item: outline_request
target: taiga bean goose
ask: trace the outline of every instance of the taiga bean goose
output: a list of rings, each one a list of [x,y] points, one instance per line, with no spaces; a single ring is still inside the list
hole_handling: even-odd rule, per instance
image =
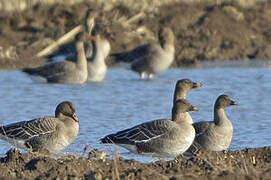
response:
[[[94,39],[93,42],[93,51],[92,56],[89,60],[88,58],[88,81],[92,81],[96,82],[101,81],[103,80],[106,74],[107,70],[107,66],[105,62],[105,60],[108,55],[110,51],[110,45],[109,41],[103,38],[98,34],[96,34]]]
[[[196,135],[195,140],[193,144],[189,150],[191,152],[202,148],[203,149],[211,151],[219,151],[226,150],[230,145],[233,133],[233,127],[231,122],[227,117],[224,111],[225,108],[232,105],[237,105],[237,102],[231,100],[229,96],[225,95],[220,95],[217,99],[214,106],[214,119],[213,121],[205,122],[197,122],[193,124],[194,127],[196,131]]]
[[[69,61],[57,62],[48,64],[40,67],[34,68],[26,68],[22,71],[30,75],[41,76],[45,78],[46,78],[47,82],[52,83],[74,83],[81,84],[86,82],[88,74],[87,67],[87,62],[84,50],[84,41],[85,37],[84,32],[81,32],[76,35],[76,56],[77,58],[75,62]]]
[[[78,133],[79,129],[79,125],[77,116],[75,114],[75,110],[74,105],[70,102],[66,101],[59,104],[56,108],[55,113],[55,117],[49,117],[39,118],[28,121],[24,121],[11,124],[0,127],[0,138],[19,148],[23,148],[30,151],[35,151],[41,149],[46,149],[52,152],[57,152],[65,148],[74,141]]]
[[[191,90],[192,89],[199,87],[201,87],[201,84],[199,83],[193,82],[189,79],[184,79],[177,81],[175,88],[174,94],[173,105],[177,100],[182,99],[186,99],[186,96],[187,92]],[[190,112],[187,112],[185,113],[187,117],[186,118],[191,122],[189,123],[193,124],[193,122],[192,118],[189,113]]]
[[[87,41],[86,46],[87,57],[88,63],[88,81],[91,81],[98,82],[103,80],[106,74],[107,70],[107,66],[105,62],[106,57],[108,56],[111,49],[111,47],[109,41],[105,38],[101,37],[95,30],[93,33],[93,31],[95,24],[95,19],[98,15],[98,12],[92,9],[89,9],[87,13],[85,27],[86,25],[86,30],[91,41]]]
[[[111,134],[101,139],[101,143],[112,143],[123,147],[135,153],[151,155],[159,157],[175,157],[180,154],[186,151],[192,143],[194,139],[195,135],[195,131],[191,123],[187,121],[184,115],[185,112],[198,110],[197,108],[190,105],[188,101],[184,99],[179,99],[181,100],[176,101],[172,109],[172,120],[163,119],[159,120],[150,121],[116,133],[115,134]]]
[[[174,35],[171,29],[166,27],[160,29],[159,34],[159,43],[152,42],[135,48],[130,51],[123,53],[116,54],[114,55],[117,61],[125,61],[132,62],[131,67],[132,70],[140,74],[141,79],[144,79],[145,74],[148,74],[148,78],[151,79],[153,78],[153,74],[158,74],[168,69],[172,63],[174,59],[174,54],[175,50],[174,45]]]

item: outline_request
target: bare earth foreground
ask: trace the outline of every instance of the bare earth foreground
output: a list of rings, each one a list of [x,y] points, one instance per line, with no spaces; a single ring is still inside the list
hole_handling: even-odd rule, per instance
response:
[[[88,158],[81,156],[70,155],[62,158],[53,158],[45,152],[39,153],[22,153],[16,150],[11,150],[7,152],[6,156],[0,159],[0,175],[2,179],[8,178],[21,179],[107,179],[191,179],[250,179],[271,179],[271,147],[265,147],[263,148],[247,149],[239,151],[215,152],[199,152],[193,157],[189,159],[186,159],[181,156],[177,157],[174,161],[164,161],[162,160],[151,163],[140,163],[135,160],[127,160],[120,158],[109,159],[101,156],[102,152],[95,150],[90,151],[88,154]]]

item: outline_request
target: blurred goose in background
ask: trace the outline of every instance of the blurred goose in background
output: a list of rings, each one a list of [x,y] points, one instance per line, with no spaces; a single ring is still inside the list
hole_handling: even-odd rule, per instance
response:
[[[3,126],[0,127],[0,138],[6,141],[16,147],[25,149],[31,151],[36,151],[40,149],[46,149],[51,152],[57,152],[65,148],[72,143],[77,136],[79,129],[79,125],[77,116],[75,114],[75,110],[74,105],[70,102],[66,101],[59,104],[56,108],[55,113],[55,117],[49,117],[39,118],[28,121],[23,121]]]
[[[107,70],[107,66],[105,62],[105,60],[109,54],[111,49],[110,42],[100,34],[98,34],[96,28],[94,28],[95,26],[95,18],[98,17],[98,11],[93,9],[89,9],[86,14],[86,16],[84,26],[87,33],[86,34],[88,38],[87,39],[84,44],[85,51],[86,57],[88,61],[88,81],[97,82],[102,81],[104,78],[106,74]],[[73,58],[70,59],[73,60]]]
[[[186,96],[187,92],[195,88],[200,87],[201,87],[201,84],[199,83],[193,82],[189,79],[183,79],[178,81],[177,82],[175,88],[174,94],[173,105],[177,100],[182,99],[186,99]],[[189,123],[193,124],[193,122],[192,118],[189,113],[190,112],[187,112],[185,113],[187,117],[186,118],[191,122]]]
[[[224,111],[225,108],[229,106],[236,105],[238,103],[232,100],[231,100],[229,96],[227,95],[220,95],[217,99],[214,106],[214,120],[212,121],[202,122],[204,121],[194,123],[193,125],[196,131],[196,135],[194,143],[188,151],[189,152],[194,152],[202,148],[202,149],[212,151],[219,151],[226,150],[230,145],[232,139],[233,131],[233,127],[231,122],[227,117]]]
[[[94,38],[92,48],[93,46],[92,54],[91,58],[88,59],[88,81],[91,81],[98,82],[103,80],[106,74],[107,70],[107,66],[105,62],[106,57],[108,56],[111,48],[109,41],[106,39],[101,37],[101,35],[97,34]]]
[[[81,32],[76,35],[75,40],[76,38],[76,58],[77,58],[75,62],[71,61],[66,61],[58,62],[47,64],[43,66],[35,68],[26,68],[22,70],[24,72],[30,75],[39,76],[43,77],[50,83],[67,83],[82,84],[86,82],[88,76],[87,65],[87,61],[84,50],[84,41],[85,37],[84,32]]]
[[[106,74],[107,70],[107,66],[105,62],[105,60],[109,54],[111,49],[110,42],[105,38],[101,36],[103,35],[98,34],[94,27],[95,27],[95,20],[98,16],[98,11],[93,9],[89,9],[86,14],[85,22],[85,26],[88,37],[88,39],[85,43],[85,47],[86,57],[88,61],[88,81],[98,82],[103,80]]]
[[[166,27],[162,27],[158,33],[159,43],[152,42],[144,45],[139,46],[127,52],[112,55],[117,59],[115,60],[119,61],[132,62],[131,67],[132,70],[140,74],[141,79],[144,79],[146,73],[147,75],[148,73],[148,78],[151,79],[153,78],[153,74],[158,74],[168,69],[172,63],[174,59],[175,48],[174,45],[174,34],[173,32],[170,28]]]
[[[192,143],[194,139],[195,135],[195,131],[191,123],[186,119],[185,112],[191,111],[195,111],[198,109],[190,105],[188,101],[184,99],[180,99],[174,103],[172,110],[172,119],[170,120],[165,119],[150,121],[116,133],[108,135],[100,140],[101,143],[107,144],[109,143],[118,145],[123,147],[135,153],[151,155],[159,157],[175,157],[180,154],[186,151]]]
[[[92,40],[95,38],[92,36],[92,32],[95,26],[95,18],[99,17],[98,16],[98,11],[97,11],[93,9],[88,9],[86,13],[85,24],[85,29],[87,33],[88,37],[86,42],[85,43],[85,50],[87,59],[91,58],[93,54],[92,55],[93,51],[93,44]]]
[[[85,34],[87,37],[84,43],[86,58],[91,58],[92,54],[93,47],[92,46],[92,41],[90,41],[94,39],[93,35],[92,37],[92,32],[94,28],[95,24],[95,20],[98,16],[99,12],[93,9],[88,9],[86,13],[86,14],[83,25],[83,31],[87,32]],[[72,41],[65,44],[61,45],[61,47],[55,52],[49,56],[49,60],[55,62],[67,60],[74,61],[76,60],[76,52],[75,54],[76,49],[74,41]]]

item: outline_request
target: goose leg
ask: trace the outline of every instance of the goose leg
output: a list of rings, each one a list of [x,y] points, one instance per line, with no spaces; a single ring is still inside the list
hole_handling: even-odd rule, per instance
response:
[[[153,80],[153,74],[149,74],[148,77],[149,80]]]
[[[143,80],[145,76],[145,72],[141,72],[140,74],[140,78]]]

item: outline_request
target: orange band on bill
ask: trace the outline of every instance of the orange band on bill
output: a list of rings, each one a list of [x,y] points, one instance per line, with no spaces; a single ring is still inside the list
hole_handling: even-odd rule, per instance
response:
[[[94,40],[95,36],[90,35],[89,37],[88,35],[88,40]]]
[[[76,122],[77,121],[80,119],[75,115],[74,114],[73,118]]]
[[[192,111],[198,111],[198,108],[194,106],[192,107]]]

